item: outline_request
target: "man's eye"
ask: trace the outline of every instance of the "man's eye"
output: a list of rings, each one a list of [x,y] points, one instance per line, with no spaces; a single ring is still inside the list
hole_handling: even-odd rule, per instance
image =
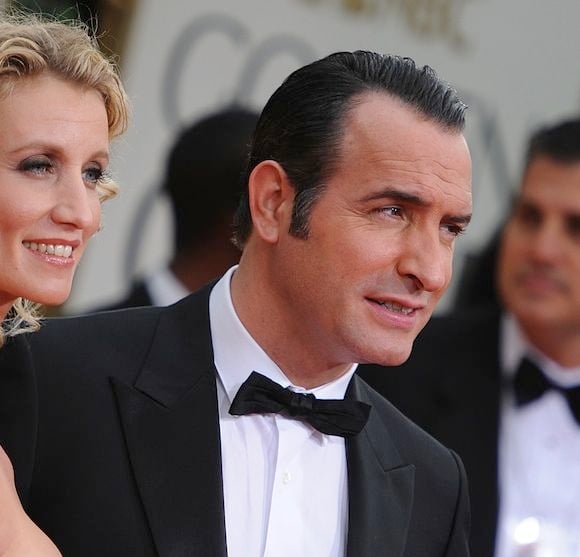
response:
[[[537,228],[541,224],[542,218],[541,214],[536,209],[527,206],[523,206],[516,209],[514,213],[514,218],[522,224],[529,228]]]
[[[580,216],[571,216],[566,219],[566,228],[570,236],[576,240],[580,239]]]
[[[443,228],[450,234],[455,237],[459,236],[465,232],[464,228],[458,225],[452,224],[446,224],[448,225],[443,225]]]
[[[390,206],[386,207],[379,208],[379,212],[387,216],[395,217],[397,216],[401,216],[402,214],[402,210],[400,207],[394,206]]]

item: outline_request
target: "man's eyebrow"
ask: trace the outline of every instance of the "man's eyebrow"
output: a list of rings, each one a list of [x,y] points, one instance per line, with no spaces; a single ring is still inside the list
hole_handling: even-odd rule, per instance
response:
[[[418,195],[410,192],[397,189],[387,188],[371,193],[363,198],[362,201],[365,202],[382,199],[404,202],[410,204],[420,207],[429,207],[430,202]],[[445,222],[467,226],[470,222],[472,218],[472,213],[462,215],[450,215],[445,218]]]
[[[472,218],[472,214],[467,214],[469,215],[451,216],[445,218],[445,222],[448,223],[456,224],[466,226],[470,223]]]
[[[386,188],[369,194],[362,199],[363,202],[381,199],[388,199],[396,201],[402,201],[413,204],[418,206],[425,207],[430,203],[418,195],[407,191],[403,191],[398,189]]]

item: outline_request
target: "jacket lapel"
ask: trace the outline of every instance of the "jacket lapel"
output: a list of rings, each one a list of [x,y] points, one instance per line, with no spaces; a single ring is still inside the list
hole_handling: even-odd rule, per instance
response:
[[[406,545],[407,535],[412,508],[414,487],[414,466],[404,464],[391,438],[385,425],[374,409],[372,409],[367,424],[360,434],[346,440],[348,474],[349,510],[349,521],[347,551],[347,557],[376,557],[377,555],[402,556]],[[347,397],[371,404],[360,379],[355,375],[349,387]]]
[[[137,382],[131,386],[112,380],[130,458],[143,504],[160,557],[204,557],[208,555],[222,557],[226,555],[219,428],[214,367],[209,328],[208,301],[210,286],[165,311],[162,316],[149,353]]]

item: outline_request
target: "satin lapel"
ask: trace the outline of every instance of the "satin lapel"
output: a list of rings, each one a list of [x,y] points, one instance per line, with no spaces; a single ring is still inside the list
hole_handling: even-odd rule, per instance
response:
[[[414,466],[405,464],[401,459],[385,425],[374,408],[372,409],[367,424],[361,433],[353,438],[347,440],[346,444],[348,471],[349,519],[347,557],[376,557],[383,554],[392,557],[403,556],[413,503],[414,483]],[[346,397],[370,403],[360,379],[355,374]]]
[[[112,380],[129,453],[138,487],[160,557],[221,557],[226,555],[219,428],[215,380],[208,317],[209,288],[166,310],[161,320],[142,372],[134,387]]]

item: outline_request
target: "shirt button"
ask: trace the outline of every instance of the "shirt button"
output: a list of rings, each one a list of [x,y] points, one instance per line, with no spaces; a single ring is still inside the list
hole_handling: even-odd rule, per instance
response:
[[[291,482],[292,478],[292,476],[290,472],[284,472],[282,475],[282,483],[285,485],[289,484]]]

